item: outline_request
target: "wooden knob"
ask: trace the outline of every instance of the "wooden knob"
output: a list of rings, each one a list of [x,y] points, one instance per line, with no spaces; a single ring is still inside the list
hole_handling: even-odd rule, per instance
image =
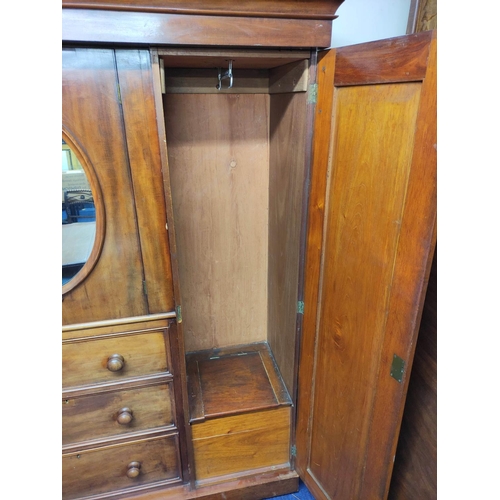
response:
[[[107,363],[107,369],[113,372],[120,371],[123,367],[125,362],[124,357],[118,354],[114,354],[110,356],[109,357]]]
[[[141,463],[139,462],[134,461],[134,462],[129,463],[127,469],[127,473],[126,473],[129,478],[133,478],[137,477],[140,473]]]
[[[130,423],[133,417],[133,413],[131,409],[127,408],[121,408],[123,409],[119,410],[117,418],[117,422],[122,425],[126,425]]]

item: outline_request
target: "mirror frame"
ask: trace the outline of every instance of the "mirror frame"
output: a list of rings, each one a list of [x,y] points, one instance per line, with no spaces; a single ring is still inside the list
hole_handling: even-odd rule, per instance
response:
[[[88,259],[78,273],[68,282],[62,286],[62,292],[63,296],[72,290],[81,283],[89,276],[99,259],[103,246],[104,242],[106,222],[105,213],[105,209],[103,201],[102,192],[95,170],[84,150],[67,128],[62,126],[62,138],[77,157],[80,162],[87,177],[93,196],[96,215],[96,230],[93,247]]]

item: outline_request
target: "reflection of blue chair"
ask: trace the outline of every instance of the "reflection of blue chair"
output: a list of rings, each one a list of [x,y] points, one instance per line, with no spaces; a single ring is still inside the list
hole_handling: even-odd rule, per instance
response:
[[[64,196],[65,201],[64,203],[69,223],[76,222],[86,222],[95,221],[95,208],[92,193],[90,190],[80,189],[82,190],[69,190],[65,191]],[[63,215],[63,222],[64,220],[64,213]]]
[[[95,207],[87,207],[89,208],[84,208],[80,210],[77,218],[77,222],[86,222],[95,221]]]

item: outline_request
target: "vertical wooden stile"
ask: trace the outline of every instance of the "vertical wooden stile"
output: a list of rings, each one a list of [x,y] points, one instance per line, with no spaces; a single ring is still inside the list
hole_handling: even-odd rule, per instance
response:
[[[158,134],[159,147],[167,223],[165,229],[169,243],[171,255],[171,268],[174,300],[177,311],[181,310],[181,300],[177,253],[170,178],[169,172],[166,135],[163,106],[159,68],[160,64],[157,50],[152,49],[150,53],[153,71],[153,77],[154,101]],[[173,357],[175,380],[177,387],[175,395],[178,423],[181,444],[180,451],[183,473],[183,479],[194,486],[194,454],[192,442],[191,431],[189,424],[189,400],[187,392],[187,380],[183,328],[182,321],[178,321],[171,325],[171,342],[172,350],[175,354]]]

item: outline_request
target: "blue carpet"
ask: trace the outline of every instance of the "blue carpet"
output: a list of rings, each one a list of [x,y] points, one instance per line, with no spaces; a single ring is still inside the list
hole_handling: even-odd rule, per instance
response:
[[[275,500],[298,500],[296,499],[303,500],[315,500],[312,495],[301,480],[299,480],[299,490],[298,492],[272,498]]]

